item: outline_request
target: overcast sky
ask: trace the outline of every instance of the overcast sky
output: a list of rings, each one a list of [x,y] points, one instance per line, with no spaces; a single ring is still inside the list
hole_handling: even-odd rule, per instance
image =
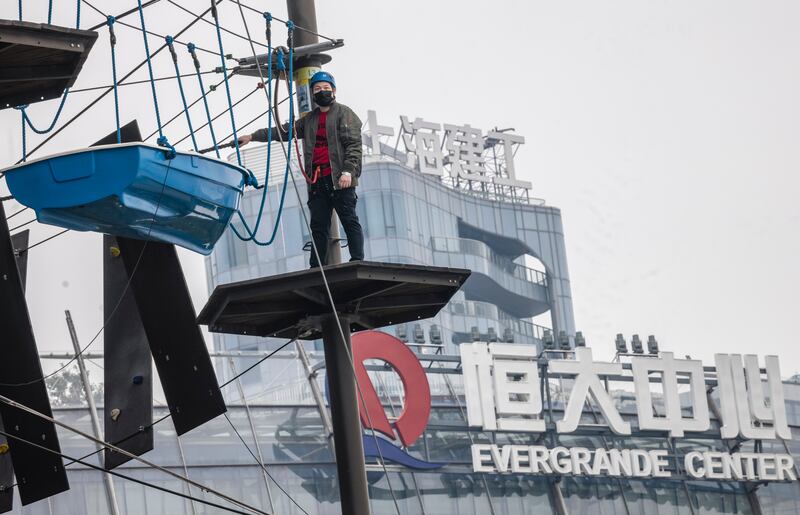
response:
[[[577,328],[583,331],[598,357],[611,358],[615,333],[656,334],[663,349],[711,362],[715,351],[781,355],[784,376],[800,371],[800,347],[797,343],[800,227],[800,153],[800,65],[798,60],[800,4],[794,1],[683,0],[575,1],[432,1],[317,0],[320,32],[346,40],[327,69],[337,76],[339,99],[363,115],[375,108],[382,124],[398,127],[401,114],[437,122],[468,123],[478,128],[513,127],[527,139],[517,156],[517,173],[534,184],[533,194],[562,209]],[[102,325],[101,240],[98,235],[69,233],[31,251],[28,298],[40,350],[70,350],[63,309],[71,309],[84,344]],[[35,155],[83,147],[115,129],[111,94]],[[148,85],[123,88],[120,99],[123,122],[137,117],[145,134],[156,128]],[[107,84],[111,81],[108,32],[104,28],[74,88]],[[177,32],[191,17],[164,1],[146,10],[148,28],[162,34]],[[2,167],[20,157],[19,112],[4,109],[0,114]],[[144,58],[141,33],[118,26],[120,76]],[[182,250],[181,254],[197,306],[207,298],[203,258]],[[158,89],[164,119],[180,110],[176,83],[161,82]],[[212,26],[201,23],[180,38],[207,48],[217,48]],[[245,32],[235,2],[226,0],[219,9],[223,25],[238,33]],[[235,111],[240,124],[265,110],[263,95],[255,95]],[[74,0],[55,0],[54,23],[74,25]],[[70,95],[62,119],[67,120],[98,94],[91,92]],[[48,124],[58,101],[31,106],[29,113],[40,126]],[[42,21],[46,17],[46,0],[25,0],[25,20]],[[94,0],[99,9],[114,14],[136,5],[135,0]],[[225,51],[241,57],[251,53],[246,42],[224,35]],[[234,78],[233,96],[239,98],[255,87],[252,79]],[[153,62],[158,77],[174,73],[166,52]],[[173,144],[188,133],[182,119],[165,131]],[[263,41],[263,18],[246,13],[254,38]],[[284,2],[246,2],[285,17]],[[0,7],[0,18],[17,18],[16,2],[4,1]],[[83,5],[83,28],[104,19]],[[215,113],[225,109],[223,89],[210,96]],[[40,240],[58,229],[35,225],[31,240]],[[212,54],[199,53],[204,70],[221,64]],[[178,47],[183,72],[193,71],[185,49]],[[207,2],[177,0],[198,13]],[[226,118],[215,127],[219,136],[231,132]],[[189,98],[197,95],[195,81],[186,81]],[[276,26],[276,39],[285,39],[285,29]],[[201,146],[211,143],[207,133],[200,134]],[[29,133],[29,148],[42,139]],[[21,223],[30,219],[27,213],[12,220]],[[191,111],[196,120],[204,116],[201,109]],[[144,66],[134,78],[147,77]]]

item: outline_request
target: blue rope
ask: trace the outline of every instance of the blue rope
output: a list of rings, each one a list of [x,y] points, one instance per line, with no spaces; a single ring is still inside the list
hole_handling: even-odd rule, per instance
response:
[[[157,95],[153,72],[146,27],[142,4],[142,0],[137,0],[139,12],[148,69],[155,113],[157,121],[159,137],[157,141],[157,144],[168,149],[165,154],[166,159],[172,159],[177,155],[174,147],[170,145],[166,137],[163,133],[159,108]]]
[[[190,134],[195,151],[199,151],[196,139],[195,137],[188,106],[186,99],[179,68],[177,54],[174,47],[174,37],[167,35],[165,39],[170,51],[174,65],[181,98]]]
[[[65,105],[66,100],[69,93],[69,88],[67,88],[62,95],[59,107],[58,107],[53,119],[50,124],[46,129],[38,129],[33,123],[32,119],[27,115],[26,108],[28,106],[23,106],[21,109],[24,121],[33,132],[37,134],[46,134],[53,130],[60,116]],[[80,24],[80,5],[82,0],[77,0],[77,13],[76,28],[79,28]],[[51,24],[52,16],[53,0],[49,0],[48,15],[48,24]],[[19,10],[20,20],[22,20],[22,0],[19,0]]]
[[[292,144],[288,144],[288,148],[283,187],[273,230],[269,240],[264,242],[256,239],[255,231],[250,230],[243,216],[239,210],[237,213],[239,218],[250,237],[246,239],[241,235],[233,224],[231,224],[231,229],[238,238],[244,241],[253,241],[256,245],[263,246],[270,246],[275,240],[282,216],[290,169]],[[292,81],[290,78],[288,81],[289,107],[289,122],[288,141],[292,143],[295,120]],[[289,33],[289,69],[287,77],[291,78],[293,75],[293,36],[294,24],[290,21],[286,22]],[[285,70],[283,51],[278,50],[278,66],[279,70]]]
[[[237,131],[233,110],[233,106],[229,84],[226,61],[221,35],[221,32],[215,0],[211,0],[211,5],[212,15],[214,19],[218,42],[223,74],[229,108],[228,110],[230,115],[233,133],[233,139],[237,157],[238,165],[242,167],[242,163]]]
[[[81,10],[81,6],[82,0],[77,0],[76,5],[76,29],[80,29]]]
[[[27,124],[35,134],[46,134],[54,129],[57,123],[66,102],[69,94],[69,88],[67,88],[61,96],[61,101],[50,125],[45,129],[38,129],[34,126],[32,121],[25,110],[29,106],[20,106],[20,111],[22,114],[22,121]],[[50,25],[53,20],[53,0],[49,0],[47,11],[47,24]],[[81,0],[78,0],[78,19],[76,23],[76,28],[80,28],[81,18]],[[22,0],[19,0],[19,20],[22,21]],[[25,140],[24,128],[23,130],[23,144]]]
[[[36,128],[26,111],[27,106],[20,106],[20,110],[22,114],[23,120],[34,133],[39,134],[45,134],[49,132],[53,129],[59,118],[65,104],[66,99],[70,90],[66,89],[62,96],[62,98],[59,106],[50,125],[45,129],[40,129]]]
[[[217,158],[220,158],[220,154],[213,126],[212,119],[206,96],[203,80],[200,71],[200,64],[196,54],[196,46],[191,42],[186,46],[193,59],[194,65],[200,88],[206,114],[214,148]]]
[[[21,110],[24,123],[26,123],[31,130],[37,134],[45,134],[51,132],[60,117],[69,93],[69,88],[67,88],[62,95],[61,101],[52,121],[46,129],[40,129],[36,128],[25,110],[27,106],[22,106]],[[80,10],[81,0],[77,0],[77,13],[76,28],[80,28]],[[48,15],[48,24],[51,24],[52,18],[53,0],[49,0]],[[19,0],[19,19],[22,20],[22,0]]]
[[[175,158],[177,154],[175,147],[170,144],[166,136],[162,136],[157,139],[158,145],[166,148],[165,155],[166,159],[170,160]]]
[[[23,111],[22,136],[22,148],[23,154],[22,159],[24,163],[27,159],[27,146],[26,131],[24,117],[25,119],[24,113]]]
[[[268,190],[267,186],[269,182],[271,157],[272,129],[272,124],[273,120],[271,88],[272,78],[272,60],[271,25],[272,17],[270,13],[264,13],[266,24],[267,45],[268,49],[267,56],[269,56],[266,88],[268,105],[267,152],[266,168],[265,173],[264,188],[256,221],[252,230],[250,230],[240,213],[240,217],[249,236],[245,238],[241,237],[234,226],[232,224],[232,229],[237,236],[244,241],[250,241],[254,240],[263,219],[264,209]],[[278,210],[282,210],[283,200],[285,196],[288,176],[284,180],[283,191],[281,195],[281,206]],[[272,235],[269,241],[273,241],[277,232],[277,223],[272,232]],[[281,51],[279,64],[283,66],[282,55]]]
[[[106,22],[109,28],[110,44],[111,49],[112,67],[113,89],[114,94],[115,112],[117,143],[121,143],[121,136],[119,108],[118,85],[116,67],[116,58],[115,54],[116,38],[113,26],[116,20],[114,16],[108,16]]]
[[[22,153],[22,160],[24,163],[27,159],[27,149],[26,126],[26,119],[24,110],[28,105],[23,105],[13,108],[21,111],[21,119]]]

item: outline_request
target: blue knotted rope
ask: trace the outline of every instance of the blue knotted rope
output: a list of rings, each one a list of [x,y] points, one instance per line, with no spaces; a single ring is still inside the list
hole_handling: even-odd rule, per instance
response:
[[[230,89],[226,64],[226,59],[221,36],[221,32],[216,4],[215,0],[211,0],[211,11],[215,26],[217,35],[220,56],[224,81],[228,103],[233,135],[234,146],[236,151],[238,165],[242,167],[242,163],[237,131],[233,110],[233,106]]]
[[[267,147],[267,155],[264,185],[258,213],[255,224],[251,231],[243,219],[244,227],[249,236],[243,238],[232,225],[232,229],[237,236],[244,241],[250,241],[254,240],[262,221],[268,190],[267,186],[269,182],[271,162],[272,124],[273,120],[271,88],[272,78],[272,58],[273,52],[271,38],[271,24],[272,18],[271,14],[265,12],[264,17],[266,21],[266,32],[268,50],[267,54],[268,58],[267,81],[265,88],[267,94],[268,108]],[[281,211],[287,183],[285,179],[283,190],[281,197]],[[269,241],[274,240],[277,229],[277,224],[272,231],[272,235]],[[260,67],[257,62],[259,69],[259,74],[263,81]]]
[[[108,16],[106,23],[109,28],[110,45],[111,51],[113,88],[115,109],[116,132],[117,138],[117,144],[121,143],[121,135],[119,109],[118,80],[117,82],[116,60],[115,49],[117,41],[114,30],[114,24],[116,20],[114,16]]]
[[[169,144],[167,139],[163,132],[159,108],[155,82],[153,73],[151,56],[149,51],[149,47],[146,27],[142,4],[142,0],[137,0],[144,44],[152,94],[154,107],[158,128],[159,137],[157,141],[159,146],[163,146],[168,149],[165,154],[168,160],[174,158],[176,154],[174,147]]]
[[[170,160],[175,158],[177,154],[176,149],[168,141],[167,136],[160,136],[157,140],[157,144],[162,147],[164,147],[168,150],[165,150],[165,155],[166,159]]]
[[[201,72],[200,71],[200,63],[196,53],[196,46],[191,42],[187,44],[187,49],[193,59],[196,74],[201,92],[208,123],[207,124],[210,130],[213,146],[217,157],[220,158],[220,154],[218,145],[213,126],[212,119],[207,99]]]
[[[34,125],[32,120],[27,114],[26,110],[27,106],[21,106],[20,110],[21,110],[24,121],[33,132],[37,134],[46,134],[53,130],[60,116],[65,105],[66,100],[69,93],[69,88],[67,88],[62,95],[61,100],[53,119],[47,128],[43,129],[39,129]],[[77,15],[76,28],[79,28],[80,22],[80,8],[81,0],[77,0]],[[52,18],[52,14],[53,2],[50,0],[48,10],[48,24],[51,24]],[[22,0],[19,0],[19,15],[21,21],[22,19]]]
[[[20,110],[22,113],[23,119],[30,129],[37,134],[45,134],[49,132],[53,129],[59,118],[63,109],[66,100],[69,93],[69,89],[66,89],[63,94],[58,108],[50,125],[45,129],[38,129],[33,123],[26,111],[27,106],[21,106]]]
[[[238,216],[244,227],[245,231],[249,234],[248,238],[243,237],[232,223],[230,228],[238,238],[244,241],[253,241],[256,245],[263,246],[268,246],[272,244],[276,238],[281,219],[285,201],[285,196],[289,177],[291,158],[291,143],[288,147],[283,187],[274,225],[272,233],[270,237],[267,241],[259,241],[256,237],[255,231],[251,231],[246,222],[241,212],[237,212]],[[291,142],[293,137],[295,121],[292,81],[293,71],[293,53],[294,49],[293,38],[294,25],[291,21],[287,21],[289,50],[288,90],[289,100],[289,122],[288,141]],[[277,62],[279,70],[285,70],[284,55],[281,49],[278,49]],[[272,17],[268,17],[268,22]]]
[[[67,88],[62,95],[61,101],[52,121],[46,129],[38,129],[28,115],[26,111],[27,105],[19,108],[22,114],[23,123],[27,125],[31,130],[37,134],[45,134],[52,131],[60,116],[64,107],[66,99],[69,93],[69,88]],[[77,0],[77,8],[76,28],[80,28],[80,10],[81,0]],[[52,20],[53,0],[49,0],[48,11],[48,24],[51,24]],[[22,4],[22,0],[19,0],[18,5],[18,13],[19,19],[21,22],[23,17]]]
[[[22,147],[22,161],[25,162],[27,158],[27,148],[26,127],[26,123],[24,110],[28,105],[23,105],[13,108],[21,111],[21,125]]]
[[[174,38],[169,35],[164,38],[167,44],[172,58],[176,74],[177,81],[185,115],[190,134],[195,151],[199,150],[196,139],[195,137],[188,106],[182,82],[181,74],[179,68],[177,54],[174,47]]]

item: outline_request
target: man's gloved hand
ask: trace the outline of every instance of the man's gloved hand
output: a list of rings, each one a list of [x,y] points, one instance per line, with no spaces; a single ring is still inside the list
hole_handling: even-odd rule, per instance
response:
[[[342,189],[349,188],[352,184],[352,179],[350,174],[345,172],[340,176],[339,183],[339,187]]]
[[[243,135],[238,137],[238,143],[240,147],[245,145],[252,141],[252,135]]]

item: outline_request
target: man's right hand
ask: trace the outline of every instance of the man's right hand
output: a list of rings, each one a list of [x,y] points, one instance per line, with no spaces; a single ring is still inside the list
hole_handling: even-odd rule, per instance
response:
[[[243,146],[247,144],[252,141],[252,135],[241,135],[243,136],[239,136],[238,141],[239,146]]]

